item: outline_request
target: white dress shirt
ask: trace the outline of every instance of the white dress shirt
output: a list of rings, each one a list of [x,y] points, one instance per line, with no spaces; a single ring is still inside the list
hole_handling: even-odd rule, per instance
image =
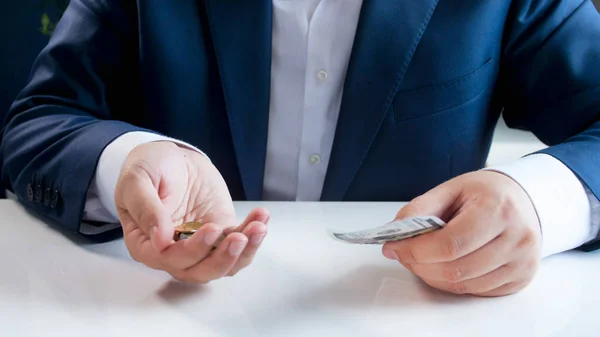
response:
[[[363,0],[273,0],[273,21],[270,113],[263,196],[266,200],[319,201],[328,165],[343,92],[343,86]],[[512,178],[527,192],[533,203],[540,221],[543,238],[543,257],[572,249],[595,238],[600,226],[598,200],[584,186],[570,169],[552,156],[536,154],[521,159],[510,165],[489,168]],[[118,220],[114,203],[114,192],[121,167],[129,152],[139,144],[166,139],[190,148],[194,147],[178,140],[142,132],[132,132],[122,135],[107,146],[100,157],[95,176],[89,190],[83,219],[112,223],[116,227]]]

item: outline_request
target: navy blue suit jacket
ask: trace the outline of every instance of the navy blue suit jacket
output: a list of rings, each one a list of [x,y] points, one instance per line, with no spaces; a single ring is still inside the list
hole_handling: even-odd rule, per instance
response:
[[[579,0],[364,0],[349,66],[334,144],[322,195],[323,201],[406,201],[455,176],[481,168],[485,162],[495,124],[501,112],[510,126],[531,131],[550,147],[544,152],[556,157],[572,169],[595,194],[600,197],[600,18],[591,1]],[[73,232],[78,229],[88,190],[101,152],[115,138],[128,131],[143,130],[164,134],[189,142],[206,152],[225,178],[234,200],[261,200],[269,112],[272,0],[180,0],[176,1],[72,0],[50,43],[37,57],[29,83],[14,102],[5,124],[1,148],[3,178],[24,204]]]

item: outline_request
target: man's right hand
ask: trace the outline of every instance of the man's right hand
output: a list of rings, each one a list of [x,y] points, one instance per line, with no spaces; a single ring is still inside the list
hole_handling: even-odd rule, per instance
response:
[[[226,276],[232,276],[250,264],[267,232],[267,224],[270,216],[267,210],[260,208],[252,210],[241,225],[237,224],[232,200],[222,176],[211,162],[200,153],[182,148],[170,142],[163,141],[144,144],[137,147],[129,154],[122,168],[115,192],[115,201],[118,215],[123,228],[125,243],[133,259],[155,269],[164,270],[177,279],[185,282],[204,283]],[[175,226],[192,220],[206,224],[189,239],[173,242],[173,232]],[[213,252],[213,245],[224,232],[227,236]]]

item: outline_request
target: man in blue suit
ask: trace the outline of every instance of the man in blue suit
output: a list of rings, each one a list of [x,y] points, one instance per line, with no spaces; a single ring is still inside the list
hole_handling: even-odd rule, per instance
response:
[[[255,209],[238,225],[231,200],[409,201],[396,216],[437,215],[449,223],[443,230],[383,246],[384,257],[397,260],[431,286],[450,292],[492,296],[511,294],[524,288],[532,280],[541,258],[568,250],[593,246],[598,235],[600,183],[600,18],[590,0],[306,0],[188,0],[174,1],[72,0],[52,39],[35,62],[31,79],[11,108],[3,130],[1,151],[3,179],[23,204],[66,229],[89,236],[122,227],[126,244],[133,258],[185,281],[205,283],[235,273],[249,265],[267,232],[268,210]],[[550,147],[505,166],[483,170],[494,128],[501,112],[509,126],[531,131]],[[208,224],[188,240],[172,242],[173,226],[194,219]],[[213,252],[212,246],[224,232],[226,237]]]

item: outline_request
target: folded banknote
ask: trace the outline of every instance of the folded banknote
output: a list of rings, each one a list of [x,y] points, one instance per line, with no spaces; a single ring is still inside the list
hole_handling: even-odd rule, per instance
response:
[[[406,219],[394,221],[375,228],[349,232],[339,232],[328,230],[328,234],[334,239],[340,241],[353,244],[382,244],[388,242],[401,240],[413,237],[437,230],[441,229],[445,226],[445,222],[434,216],[422,216],[420,217],[414,217]]]

